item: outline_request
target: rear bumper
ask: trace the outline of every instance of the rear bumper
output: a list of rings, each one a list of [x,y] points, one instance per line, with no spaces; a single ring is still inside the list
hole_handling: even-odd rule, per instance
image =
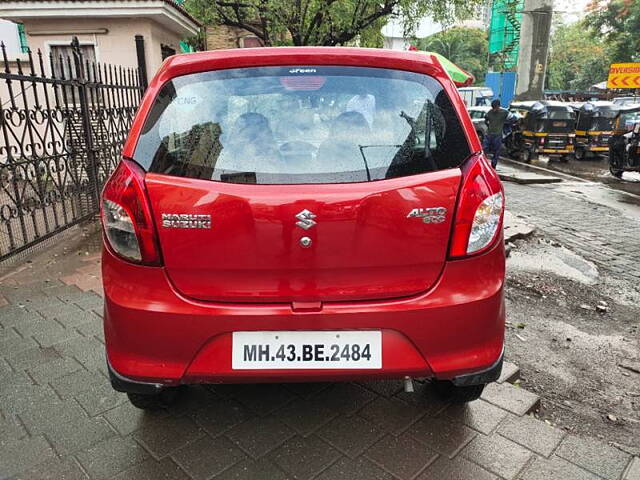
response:
[[[459,385],[493,382],[500,374],[504,336],[504,249],[501,241],[487,253],[468,259],[447,262],[436,285],[426,293],[414,297],[373,302],[334,302],[324,304],[320,311],[294,311],[289,304],[224,304],[198,301],[184,297],[174,289],[162,268],[134,265],[121,261],[105,249],[103,256],[103,273],[105,297],[104,327],[108,362],[112,383],[117,390],[143,393],[156,391],[164,386],[198,383],[225,383],[299,381],[321,381],[413,377],[433,377],[452,380]],[[288,330],[382,330],[383,361],[381,370],[235,370],[231,369],[231,337],[233,331]]]

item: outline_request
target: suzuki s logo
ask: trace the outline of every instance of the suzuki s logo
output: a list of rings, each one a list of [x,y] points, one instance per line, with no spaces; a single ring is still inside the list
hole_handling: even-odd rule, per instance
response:
[[[307,230],[316,225],[317,221],[316,223],[313,219],[317,216],[310,211],[306,209],[302,210],[302,211],[294,216],[299,220],[296,225],[305,230]]]
[[[430,208],[415,208],[408,213],[407,218],[411,218],[416,217],[422,218],[424,223],[442,223],[446,219],[446,215],[447,209],[443,207],[432,207]]]

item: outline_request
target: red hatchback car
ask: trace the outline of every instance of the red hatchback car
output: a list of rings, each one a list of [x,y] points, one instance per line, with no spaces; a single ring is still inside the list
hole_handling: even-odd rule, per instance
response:
[[[455,402],[478,399],[485,384],[498,378],[502,366],[504,330],[503,188],[483,154],[475,130],[451,79],[436,58],[418,53],[346,48],[262,48],[197,53],[169,58],[150,84],[132,126],[122,160],[103,190],[102,204],[106,350],[113,388],[127,393],[134,406],[152,409],[172,400],[177,386],[203,383],[282,382],[396,378],[431,378],[437,392]]]

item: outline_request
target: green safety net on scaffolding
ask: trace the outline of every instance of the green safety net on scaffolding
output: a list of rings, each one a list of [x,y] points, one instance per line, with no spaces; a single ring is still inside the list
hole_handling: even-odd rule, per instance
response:
[[[495,59],[494,66],[500,71],[509,71],[513,69],[517,66],[519,54],[520,30],[524,0],[494,0],[491,9],[491,19],[489,29],[489,53]]]

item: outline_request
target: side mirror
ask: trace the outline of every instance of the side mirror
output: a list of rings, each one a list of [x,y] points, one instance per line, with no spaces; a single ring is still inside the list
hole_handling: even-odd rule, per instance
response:
[[[636,123],[633,128],[633,133],[637,135],[640,134],[640,123]]]

